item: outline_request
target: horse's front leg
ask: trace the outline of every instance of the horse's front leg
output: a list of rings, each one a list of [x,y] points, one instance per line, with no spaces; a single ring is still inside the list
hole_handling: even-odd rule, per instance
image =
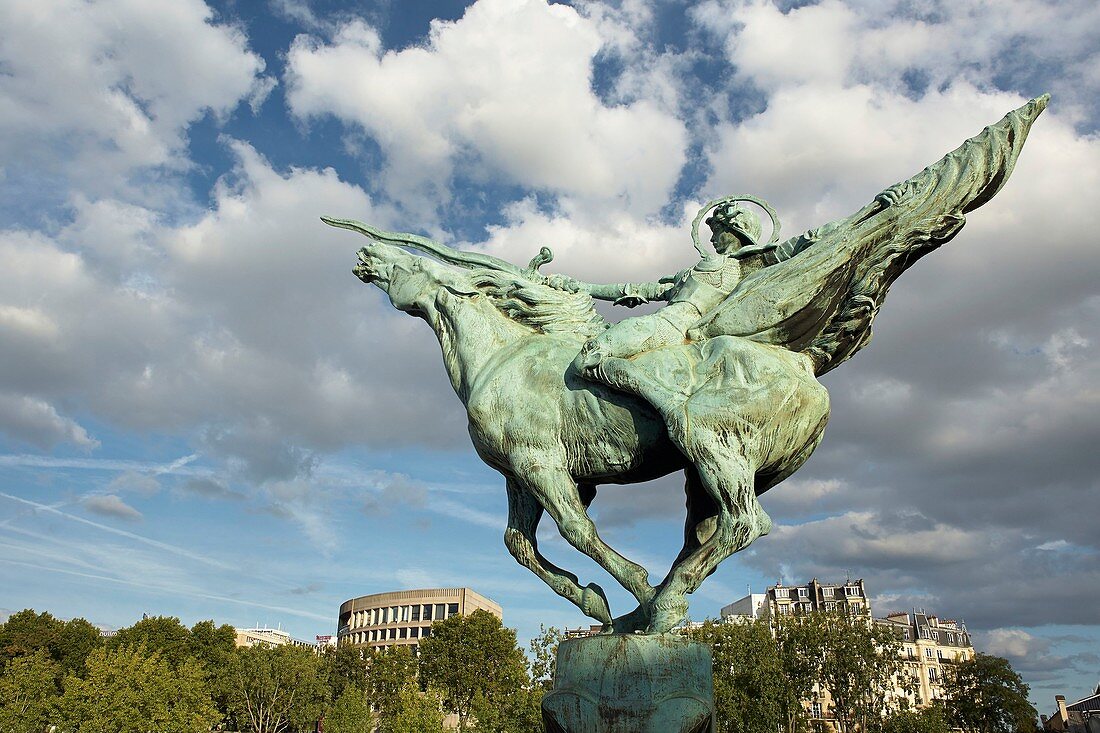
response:
[[[604,542],[599,536],[581,498],[576,484],[562,461],[550,460],[544,454],[531,454],[513,458],[513,464],[517,478],[554,519],[563,538],[573,546],[596,561],[642,604],[652,601],[655,591],[649,583],[647,570],[642,566],[627,559]]]
[[[576,576],[558,567],[549,561],[538,551],[536,531],[544,508],[513,479],[507,478],[508,511],[508,526],[505,533],[505,544],[515,559],[541,579],[557,593],[576,605],[588,616],[606,624],[611,623],[611,615],[604,590],[594,583],[582,588]]]

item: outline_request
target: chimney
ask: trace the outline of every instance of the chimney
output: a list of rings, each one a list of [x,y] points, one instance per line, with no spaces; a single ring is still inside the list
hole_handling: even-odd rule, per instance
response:
[[[1057,704],[1059,716],[1064,723],[1068,723],[1069,718],[1064,695],[1056,695],[1055,698]]]

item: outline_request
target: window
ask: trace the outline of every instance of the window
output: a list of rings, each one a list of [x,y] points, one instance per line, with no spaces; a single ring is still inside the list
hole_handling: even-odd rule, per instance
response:
[[[459,610],[459,604],[456,603],[448,605],[448,616],[452,616],[458,614]]]
[[[409,606],[402,606],[401,609],[401,613],[400,620],[403,622],[408,622],[410,617],[411,607]]]
[[[819,719],[823,717],[822,705],[820,701],[813,701],[811,704],[811,714],[813,718]]]
[[[426,627],[422,629],[421,639],[422,638],[426,638],[431,636],[431,631],[432,631],[430,627]]]
[[[936,652],[938,659],[942,660],[943,658],[943,653],[941,649],[937,649]]]
[[[399,629],[399,633],[398,638],[403,639],[408,638],[408,630],[405,626]]]
[[[804,598],[808,597],[808,590],[805,588],[798,588],[798,597],[800,598]]]
[[[433,621],[433,607],[430,603],[424,606],[423,619],[426,621]]]
[[[421,605],[417,604],[412,607],[411,614],[411,620],[415,622],[420,620],[421,614]]]
[[[846,586],[845,589],[845,594],[848,596],[859,596],[858,588],[851,586]]]
[[[930,682],[934,683],[938,683],[938,670],[935,668],[929,668],[929,678]]]
[[[925,649],[925,654],[926,658],[931,659],[933,658],[933,651],[930,647]]]
[[[833,602],[829,601],[831,602],[826,602],[825,606],[827,611],[835,611],[837,607],[837,606],[836,602]]]
[[[823,597],[829,598],[833,597],[833,588],[829,587],[822,588]]]
[[[410,630],[410,638],[419,638],[420,627],[412,627]]]
[[[446,618],[446,604],[435,604],[435,620],[442,620]]]

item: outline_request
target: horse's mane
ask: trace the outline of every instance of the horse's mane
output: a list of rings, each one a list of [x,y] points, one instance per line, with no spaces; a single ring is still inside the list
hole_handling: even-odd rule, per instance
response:
[[[485,294],[497,309],[513,320],[542,333],[551,334],[574,334],[586,339],[599,334],[608,327],[607,322],[595,311],[591,297],[586,294],[562,291],[534,281],[518,279],[515,275],[497,270],[485,268],[470,269],[471,283],[481,292]]]

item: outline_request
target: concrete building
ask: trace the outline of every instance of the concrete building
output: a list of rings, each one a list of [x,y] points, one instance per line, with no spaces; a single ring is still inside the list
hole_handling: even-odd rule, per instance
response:
[[[874,621],[878,625],[896,630],[903,643],[902,652],[905,666],[916,687],[909,701],[918,707],[922,707],[944,698],[945,667],[974,658],[975,654],[966,626],[962,621],[943,619],[922,610],[910,613],[898,612]]]
[[[339,644],[382,649],[397,645],[410,646],[415,654],[420,640],[430,635],[432,623],[457,614],[467,615],[477,610],[484,610],[502,619],[502,609],[500,605],[468,588],[449,588],[400,591],[368,595],[348,600],[340,606],[337,637]]]
[[[317,644],[295,638],[281,629],[259,628],[252,629],[235,629],[236,634],[235,643],[237,648],[261,645],[272,647],[286,645],[288,644],[316,650]]]

